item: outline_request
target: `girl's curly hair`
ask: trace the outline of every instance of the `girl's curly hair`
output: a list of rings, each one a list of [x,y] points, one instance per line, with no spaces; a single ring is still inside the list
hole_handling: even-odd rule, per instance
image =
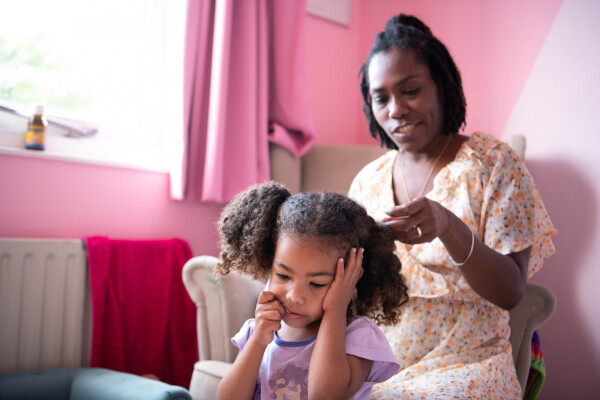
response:
[[[336,193],[322,192],[291,194],[285,186],[272,182],[252,186],[239,194],[223,209],[218,225],[221,249],[220,260],[215,270],[217,274],[226,275],[233,270],[250,274],[256,279],[266,279],[270,273],[278,238],[283,234],[309,239],[315,238],[348,254],[350,248],[364,248],[363,263],[363,274],[357,284],[357,294],[348,308],[348,316],[363,315],[372,318],[379,324],[391,325],[398,321],[400,314],[400,306],[408,300],[407,288],[401,272],[401,263],[396,255],[393,234],[386,226],[376,223],[359,204],[347,197]]]
[[[437,87],[442,104],[443,114],[442,130],[444,134],[456,134],[464,126],[466,118],[466,101],[463,89],[461,75],[454,61],[446,47],[438,38],[433,35],[429,27],[416,17],[410,15],[398,14],[386,22],[385,31],[379,33],[376,37],[375,42],[359,72],[361,94],[363,99],[363,111],[367,120],[370,135],[379,140],[381,145],[391,149],[397,149],[396,145],[378,124],[372,111],[368,70],[373,57],[380,52],[386,52],[391,48],[408,49],[414,51],[418,58],[428,67],[432,79]]]

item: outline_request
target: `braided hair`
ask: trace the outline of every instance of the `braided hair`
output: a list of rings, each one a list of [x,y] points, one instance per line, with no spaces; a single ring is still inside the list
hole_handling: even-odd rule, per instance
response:
[[[348,307],[348,317],[363,315],[372,318],[379,324],[392,324],[398,321],[400,314],[399,307],[407,301],[407,288],[401,272],[401,264],[394,252],[395,246],[392,232],[384,225],[376,223],[359,204],[346,196],[328,192],[301,193],[292,195],[284,185],[271,182],[251,186],[239,194],[224,208],[218,223],[221,250],[219,262],[215,270],[216,274],[226,275],[233,270],[250,274],[256,279],[266,279],[270,274],[278,238],[282,235],[291,235],[304,239],[316,239],[347,254],[351,248],[364,248],[362,267],[363,273],[356,286],[357,294]]]
[[[429,27],[416,17],[410,15],[400,14],[387,21],[384,31],[378,34],[368,56],[359,71],[360,87],[363,100],[363,108],[367,121],[370,135],[379,140],[381,145],[391,149],[397,149],[396,145],[378,124],[372,111],[368,73],[369,67],[373,57],[380,52],[386,52],[392,47],[414,51],[416,55],[428,68],[442,101],[443,115],[442,130],[444,134],[455,134],[464,127],[466,116],[466,102],[463,90],[461,75],[454,61],[444,44],[433,35]]]

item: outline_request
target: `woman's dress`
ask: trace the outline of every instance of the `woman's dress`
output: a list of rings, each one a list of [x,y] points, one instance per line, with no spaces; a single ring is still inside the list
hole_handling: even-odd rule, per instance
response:
[[[397,398],[406,399],[455,399],[517,399],[522,397],[513,362],[509,337],[508,312],[482,298],[472,290],[438,238],[431,242],[412,246],[397,242],[397,253],[402,263],[402,273],[406,278],[410,299],[404,307],[400,322],[396,326],[382,328],[400,364],[400,371],[387,381],[375,386],[370,398],[381,399]],[[528,278],[541,268],[543,261],[555,251],[550,237],[556,233],[532,178],[522,161],[508,145],[488,134],[474,133],[460,148],[454,160],[443,168],[434,179],[434,189],[426,196],[450,210],[465,222],[479,239],[503,255],[532,247],[528,270]],[[397,151],[391,150],[362,169],[352,183],[349,195],[362,204],[376,220],[381,220],[394,205],[392,171]]]

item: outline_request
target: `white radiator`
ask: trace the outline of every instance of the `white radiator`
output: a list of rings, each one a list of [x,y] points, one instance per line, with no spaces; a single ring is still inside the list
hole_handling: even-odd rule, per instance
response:
[[[87,257],[82,240],[24,239],[8,239],[0,238],[0,372],[27,370],[39,368],[88,366],[91,342],[91,309]]]

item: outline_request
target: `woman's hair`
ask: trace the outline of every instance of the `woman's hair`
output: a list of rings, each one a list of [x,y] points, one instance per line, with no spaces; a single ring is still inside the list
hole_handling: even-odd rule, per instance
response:
[[[444,44],[434,36],[428,26],[414,16],[400,14],[393,17],[386,23],[385,30],[377,35],[373,46],[359,72],[361,93],[363,100],[363,110],[366,116],[371,136],[379,139],[380,143],[387,148],[396,149],[396,145],[379,125],[376,120],[372,111],[370,93],[370,84],[368,76],[368,72],[372,57],[381,52],[386,52],[391,48],[405,49],[414,51],[417,57],[428,67],[431,76],[438,90],[438,94],[442,103],[443,115],[442,130],[444,134],[453,134],[458,133],[465,123],[466,113],[466,102],[463,90],[460,72]]]
[[[221,247],[220,260],[215,270],[217,274],[226,275],[232,271],[243,271],[258,279],[266,279],[270,274],[278,238],[282,235],[291,235],[304,239],[317,239],[323,244],[332,246],[347,255],[351,248],[364,248],[362,267],[364,272],[357,284],[357,293],[348,308],[348,316],[361,315],[370,317],[380,324],[392,324],[398,321],[400,314],[399,308],[407,299],[407,288],[401,272],[401,264],[394,252],[395,246],[392,232],[384,225],[376,223],[359,204],[347,197],[336,193],[323,192],[291,194],[285,186],[272,182],[252,186],[236,196],[222,211],[218,226]]]

